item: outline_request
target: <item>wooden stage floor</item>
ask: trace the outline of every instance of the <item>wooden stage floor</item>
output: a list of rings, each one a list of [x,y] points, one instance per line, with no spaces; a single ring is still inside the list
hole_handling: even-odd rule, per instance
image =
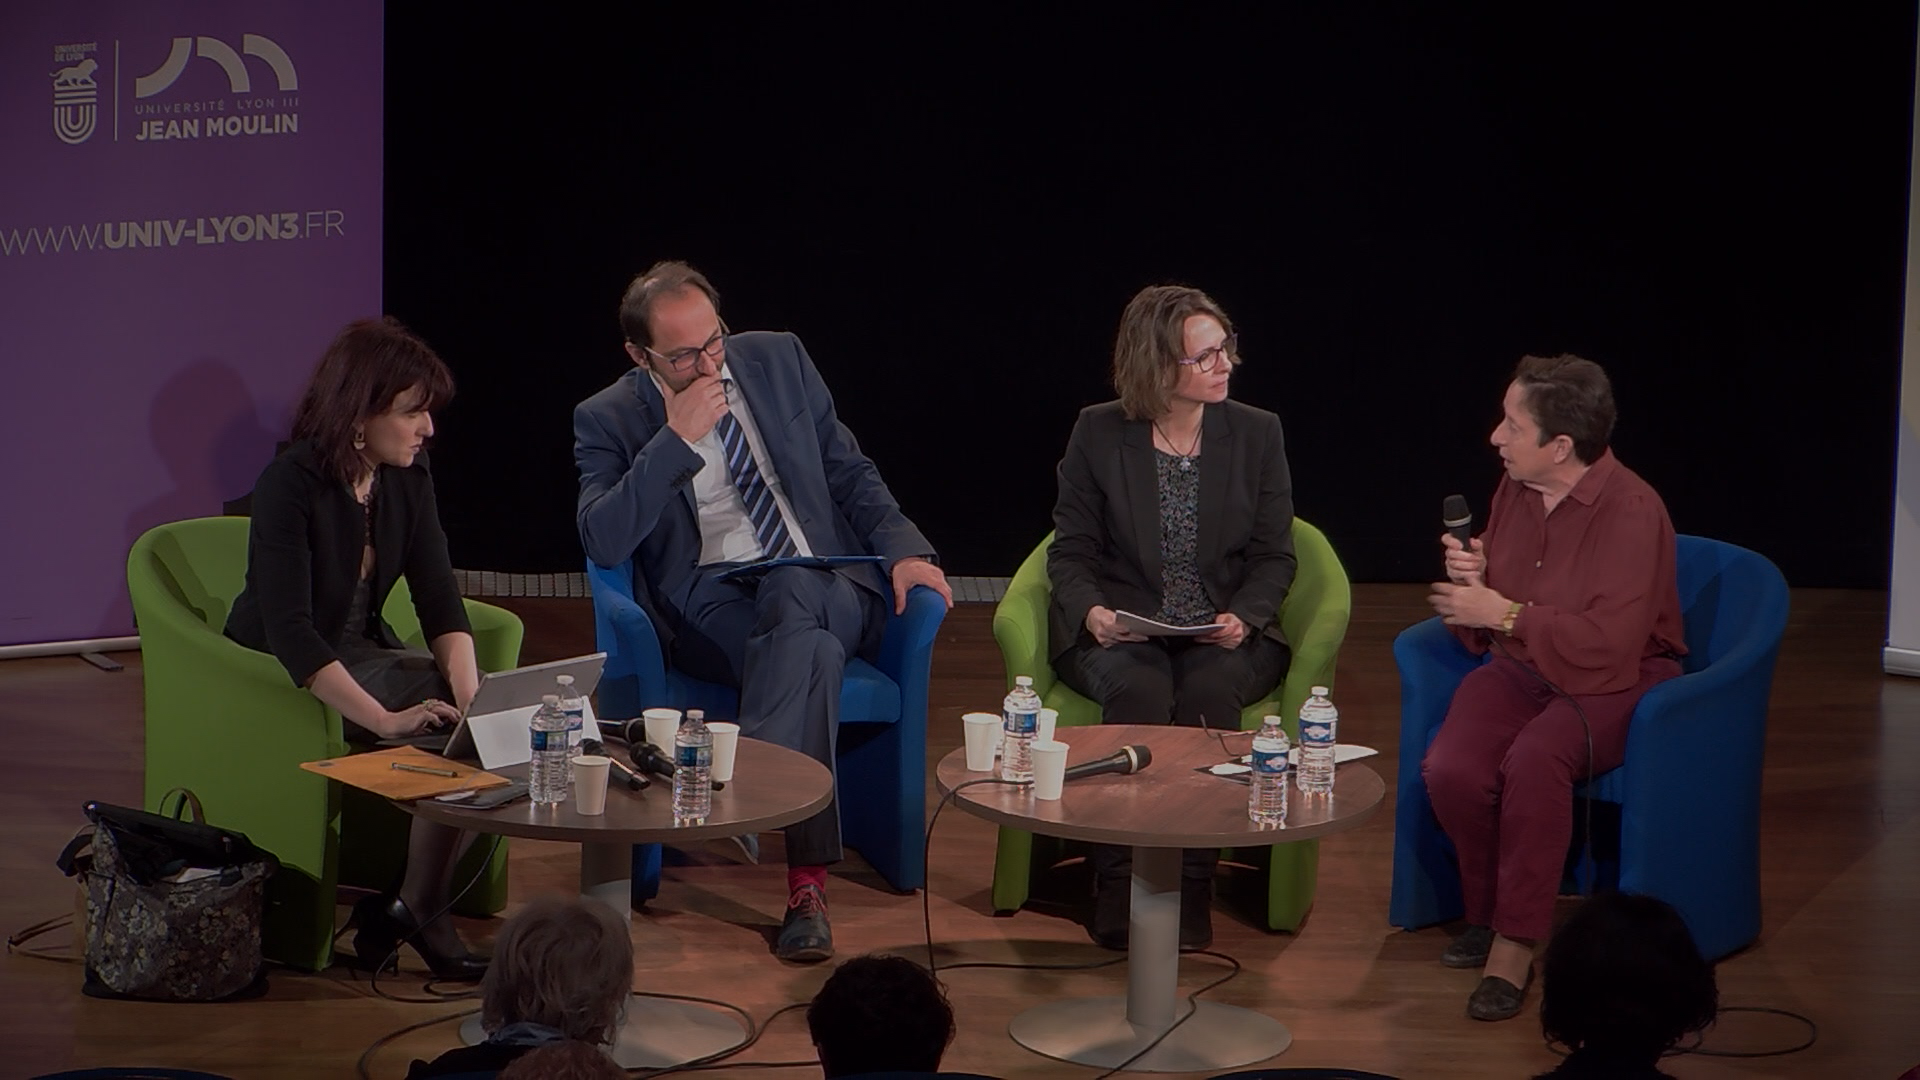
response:
[[[1896,1077],[1920,1059],[1920,682],[1881,675],[1885,594],[1798,589],[1774,690],[1764,789],[1764,927],[1759,943],[1718,967],[1723,1003],[1791,1009],[1819,1023],[1818,1045],[1795,1056],[1759,1059],[1680,1057],[1666,1067],[1683,1080],[1741,1077]],[[1555,1064],[1538,1031],[1536,994],[1523,1018],[1488,1026],[1463,1015],[1476,975],[1440,967],[1443,930],[1406,934],[1387,925],[1398,688],[1389,647],[1395,632],[1425,614],[1420,586],[1360,586],[1337,681],[1343,740],[1378,747],[1389,801],[1366,826],[1324,842],[1317,905],[1298,935],[1265,934],[1232,909],[1216,911],[1216,948],[1239,959],[1245,971],[1210,996],[1271,1013],[1294,1031],[1295,1043],[1270,1066],[1349,1066],[1403,1077],[1526,1078]],[[266,999],[218,1006],[117,1003],[83,998],[77,967],[9,954],[0,966],[0,1075],[21,1076],[84,1066],[173,1066],[239,1077],[350,1077],[364,1050],[382,1035],[472,1006],[385,1002],[341,968],[317,976],[275,971]],[[0,724],[15,734],[1,792],[0,923],[8,932],[71,909],[74,889],[52,865],[89,799],[137,804],[141,794],[141,658],[122,654],[125,672],[105,674],[72,657],[0,662]],[[784,882],[777,837],[769,837],[763,865],[744,865],[725,844],[696,848],[635,926],[637,987],[726,999],[762,1019],[781,1006],[809,999],[829,969],[783,965],[768,954],[764,932],[777,926]],[[933,931],[942,960],[1077,962],[1107,957],[1063,914],[1028,911],[996,919],[988,901],[994,831],[984,823],[950,808],[937,823],[930,876]],[[960,1027],[946,1066],[1009,1077],[1093,1077],[1097,1072],[1040,1058],[1010,1042],[1005,1025],[1026,1004],[1058,997],[1125,993],[1123,967],[1077,974],[966,970],[945,975]],[[929,759],[958,746],[962,712],[997,709],[1004,682],[986,603],[957,607],[942,630],[934,666]],[[889,893],[855,856],[837,870],[828,892],[841,956],[879,949],[924,958],[920,898]],[[528,622],[528,662],[590,650],[593,620],[586,600],[507,600]],[[577,857],[566,846],[514,841],[513,897],[572,891]],[[1793,1044],[1803,1029],[1785,1018],[1731,1015],[1705,1041],[1712,1049],[1747,1050]],[[400,1077],[412,1057],[429,1057],[455,1043],[455,1023],[441,1022],[400,1037],[371,1056],[371,1076]],[[801,1015],[785,1013],[742,1061],[811,1059]],[[1217,963],[1195,958],[1182,963],[1183,988],[1212,979]],[[818,1076],[817,1068],[719,1071],[716,1076]],[[464,922],[463,934],[484,945],[498,922]],[[393,982],[394,991],[418,994],[418,975]]]

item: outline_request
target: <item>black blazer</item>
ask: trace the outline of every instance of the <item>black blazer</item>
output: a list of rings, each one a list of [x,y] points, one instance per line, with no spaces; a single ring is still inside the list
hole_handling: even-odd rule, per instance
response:
[[[1058,468],[1058,495],[1053,517],[1056,535],[1046,563],[1052,588],[1049,658],[1058,658],[1082,636],[1087,612],[1096,605],[1152,616],[1162,600],[1161,514],[1151,422],[1127,419],[1117,401],[1083,409]],[[1290,478],[1279,417],[1271,412],[1230,400],[1205,407],[1202,429],[1197,549],[1199,571],[1215,610],[1237,615],[1252,634],[1263,633],[1285,643],[1276,617],[1296,572]]]
[[[245,584],[227,620],[226,635],[248,648],[273,653],[300,687],[338,657],[334,646],[343,640],[367,533],[364,509],[345,485],[322,475],[311,443],[298,441],[266,467],[254,489]],[[398,577],[405,575],[427,642],[449,632],[472,632],[454,577],[437,509],[432,479],[423,452],[409,468],[379,467],[373,502],[373,543],[376,555],[370,586],[371,621],[383,643],[395,649],[403,644],[379,614]]]

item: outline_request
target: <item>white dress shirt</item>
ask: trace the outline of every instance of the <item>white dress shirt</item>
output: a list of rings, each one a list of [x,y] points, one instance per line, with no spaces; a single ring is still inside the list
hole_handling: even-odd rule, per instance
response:
[[[755,561],[767,555],[757,535],[742,496],[727,467],[724,447],[717,425],[699,440],[683,440],[705,463],[691,481],[702,538],[700,564]],[[740,423],[761,476],[770,488],[775,504],[800,555],[810,557],[813,553],[795,515],[743,394],[736,383],[728,395],[729,412]],[[724,364],[717,375],[723,380],[731,378]],[[648,374],[659,388],[660,378],[649,370]]]

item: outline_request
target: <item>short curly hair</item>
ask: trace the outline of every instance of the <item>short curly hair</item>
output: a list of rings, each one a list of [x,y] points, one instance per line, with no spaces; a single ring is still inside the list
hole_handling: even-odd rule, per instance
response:
[[[897,956],[869,955],[850,960],[836,970],[817,993],[807,1011],[808,1026],[827,1079],[881,1071],[937,1072],[942,1056],[955,1035],[954,1017],[943,986],[930,972],[911,961]]]
[[[633,952],[629,929],[607,906],[573,899],[541,898],[532,901],[506,921],[495,942],[495,952],[482,986],[482,1024],[490,1032],[515,1022],[531,1022],[555,1029],[572,1039],[598,1044],[609,1042],[631,992],[633,977]]]
[[[1546,1037],[1571,1049],[1596,1048],[1610,1054],[1653,1062],[1686,1035],[1712,1023],[1719,1005],[1713,968],[1702,957],[1683,919],[1670,904],[1649,896],[1603,892],[1586,901],[1553,936],[1543,956],[1541,1022]]]

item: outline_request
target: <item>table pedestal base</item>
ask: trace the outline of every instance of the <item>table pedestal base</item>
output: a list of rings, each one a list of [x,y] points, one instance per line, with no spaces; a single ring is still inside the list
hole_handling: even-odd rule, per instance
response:
[[[747,1034],[732,1014],[693,1003],[634,995],[629,1000],[610,1055],[624,1068],[657,1068],[679,1065],[733,1048],[745,1040]],[[464,1043],[471,1046],[486,1039],[478,1015],[463,1022],[459,1033]]]
[[[1044,1056],[1097,1068],[1113,1068],[1127,1060],[1167,1029],[1138,1026],[1126,1020],[1127,1000],[1120,996],[1052,1002],[1026,1010],[1014,1018],[1009,1027],[1010,1036],[1021,1045]],[[1290,1045],[1292,1034],[1275,1019],[1248,1009],[1202,1000],[1195,1014],[1129,1067],[1127,1071],[1188,1072],[1223,1070],[1254,1064],[1281,1053]]]
[[[1235,1006],[1199,1001],[1192,1017],[1175,1027],[1176,1020],[1186,1012],[1185,1003],[1176,1004],[1181,892],[1181,850],[1166,848],[1133,848],[1129,923],[1128,996],[1058,1001],[1028,1009],[1013,1020],[1008,1029],[1013,1040],[1044,1056],[1100,1068],[1115,1068],[1167,1032],[1160,1043],[1129,1066],[1129,1070],[1175,1072],[1227,1069],[1259,1062],[1283,1052],[1291,1043],[1291,1032],[1271,1017]]]

